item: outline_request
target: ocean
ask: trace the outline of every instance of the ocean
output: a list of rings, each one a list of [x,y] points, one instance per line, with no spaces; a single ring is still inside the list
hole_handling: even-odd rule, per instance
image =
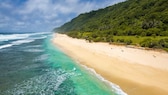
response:
[[[122,91],[118,86],[106,80],[98,74],[92,69],[78,63],[77,61],[73,60],[64,53],[58,48],[52,42],[53,33],[49,32],[43,32],[39,33],[35,33],[15,34],[0,34],[0,95],[128,95]]]

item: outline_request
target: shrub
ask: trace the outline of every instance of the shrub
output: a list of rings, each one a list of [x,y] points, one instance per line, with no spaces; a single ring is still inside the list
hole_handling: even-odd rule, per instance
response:
[[[111,35],[110,35],[106,37],[106,42],[114,42],[113,36]]]
[[[144,47],[155,48],[159,48],[161,46],[159,45],[157,40],[153,40],[150,38],[146,38],[148,39],[144,39],[141,43],[140,41],[140,46]]]
[[[102,38],[100,37],[96,37],[98,38],[94,38],[93,41],[96,42],[101,42],[102,40]]]
[[[124,41],[124,39],[117,39],[117,42],[123,43]]]
[[[168,38],[163,39],[159,40],[159,42],[158,42],[161,47],[164,48],[168,48]]]
[[[146,32],[142,32],[141,35],[142,37],[146,36]]]
[[[128,46],[129,45],[132,43],[132,40],[125,40],[125,42]]]
[[[156,38],[156,34],[154,34],[150,35],[154,38]]]

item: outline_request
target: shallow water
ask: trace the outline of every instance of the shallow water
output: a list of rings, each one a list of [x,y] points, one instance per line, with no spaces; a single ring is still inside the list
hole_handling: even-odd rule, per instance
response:
[[[80,65],[58,49],[57,47],[53,45],[51,41],[52,35],[51,33],[29,33],[25,34],[0,34],[0,91],[0,95],[124,95],[125,93],[117,86],[105,80],[92,69],[88,68],[85,66]]]

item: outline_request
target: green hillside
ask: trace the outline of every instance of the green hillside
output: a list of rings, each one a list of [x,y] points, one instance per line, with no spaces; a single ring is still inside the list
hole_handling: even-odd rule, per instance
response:
[[[100,41],[117,43],[132,44],[139,45],[144,47],[157,48],[162,48],[167,49],[168,47],[168,0],[127,0],[124,2],[122,2],[96,11],[92,11],[88,13],[81,14],[77,17],[73,19],[69,22],[58,28],[56,28],[56,31],[65,33],[69,35],[70,36],[78,38],[82,38],[94,41]],[[132,39],[135,38],[134,40]]]

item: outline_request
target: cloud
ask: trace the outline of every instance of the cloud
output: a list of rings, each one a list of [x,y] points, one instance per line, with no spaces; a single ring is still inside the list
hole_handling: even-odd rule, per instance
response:
[[[66,3],[70,4],[74,4],[79,2],[79,0],[65,0]]]
[[[10,21],[10,18],[4,15],[0,14],[0,23],[4,23]]]
[[[50,4],[50,0],[27,0],[29,1],[25,2],[26,3],[22,5],[19,10],[16,10],[21,14],[29,14],[37,11],[40,12],[47,12],[48,8]]]
[[[96,2],[96,0],[91,1],[89,0],[90,1],[85,0],[87,1],[77,0],[55,0],[55,2],[52,1],[54,0],[29,0],[24,4],[17,10],[19,14],[26,15],[31,14],[36,12],[40,14],[39,15],[43,14],[45,16],[49,17],[49,15],[56,16],[60,14],[64,14],[65,15],[71,13],[79,14],[84,12],[88,12],[94,9],[94,10],[105,7],[106,6],[108,5],[106,4],[113,4],[117,1],[112,0],[108,0],[101,2]],[[124,0],[120,0],[118,1],[122,1]]]
[[[4,8],[11,9],[13,6],[10,4],[6,2],[1,2],[0,4],[0,8]]]
[[[21,26],[25,25],[25,22],[19,22],[21,21],[17,22],[16,21],[16,25]]]
[[[15,2],[12,0],[7,0],[0,3],[0,5],[1,10],[0,11],[0,25],[1,29],[0,30],[1,31],[2,28],[11,29],[19,31],[19,27],[20,29],[20,31],[51,31],[52,29],[61,25],[75,17],[81,13],[83,13],[88,12],[92,10],[96,10],[100,8],[103,8],[109,5],[119,2],[124,1],[125,0],[18,0]]]

